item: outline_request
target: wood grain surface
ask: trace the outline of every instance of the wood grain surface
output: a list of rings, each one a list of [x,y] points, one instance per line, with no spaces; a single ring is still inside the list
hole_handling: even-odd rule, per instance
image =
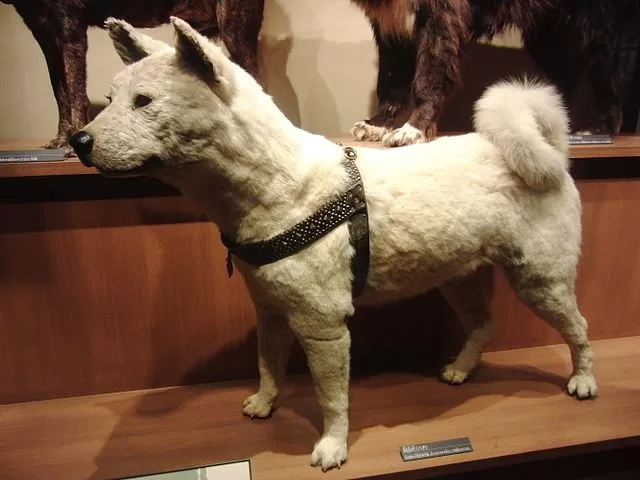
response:
[[[595,342],[595,372],[599,380],[599,397],[592,401],[577,401],[562,391],[571,367],[566,346],[551,346],[488,354],[472,380],[456,388],[430,377],[399,373],[353,379],[351,394],[350,460],[340,469],[324,474],[309,466],[309,455],[319,430],[319,411],[308,377],[290,379],[280,402],[280,407],[269,420],[254,421],[241,417],[241,400],[253,391],[254,383],[241,382],[122,393],[0,406],[0,466],[3,480],[50,478],[70,480],[107,479],[250,458],[253,480],[387,478],[423,478],[448,466],[449,471],[473,470],[481,462],[507,463],[533,455],[537,458],[562,455],[564,451],[587,451],[607,442],[640,443],[640,380],[636,372],[640,337]],[[475,452],[403,463],[398,452],[402,445],[455,438],[469,436]]]
[[[254,311],[239,274],[227,279],[225,253],[215,226],[206,220],[198,208],[182,197],[151,198],[0,205],[0,403],[255,377],[257,373]],[[640,180],[579,181],[584,207],[584,244],[579,273],[578,292],[581,309],[590,323],[590,338],[612,338],[640,334]],[[461,333],[450,311],[435,291],[428,295],[378,309],[360,310],[350,322],[353,339],[353,368],[356,373],[435,368],[457,349]],[[516,299],[500,273],[496,274],[494,298],[495,337],[489,349],[498,350],[558,343],[561,338]],[[306,372],[306,363],[298,347],[291,361],[292,372]]]

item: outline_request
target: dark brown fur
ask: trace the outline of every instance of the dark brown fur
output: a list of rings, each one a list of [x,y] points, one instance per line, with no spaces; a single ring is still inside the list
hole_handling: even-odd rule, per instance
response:
[[[86,74],[87,28],[91,26],[102,27],[108,16],[120,18],[139,28],[155,27],[168,22],[170,16],[177,16],[189,22],[201,33],[211,38],[221,38],[229,51],[232,59],[260,81],[257,58],[258,35],[262,25],[264,5],[264,0],[0,0],[13,5],[38,42],[44,54],[59,112],[58,135],[46,146],[50,148],[66,147],[70,136],[89,122],[88,111],[89,102],[86,92]]]
[[[619,80],[616,69],[613,45],[616,34],[637,28],[640,9],[640,1],[634,0],[351,0],[363,9],[371,23],[379,54],[379,67],[377,89],[378,109],[368,123],[389,128],[395,125],[398,113],[413,102],[413,109],[407,123],[425,133],[427,139],[432,139],[436,133],[438,119],[449,95],[459,80],[461,49],[465,44],[481,37],[491,37],[511,26],[518,27],[523,33],[526,49],[540,70],[560,88],[567,103],[585,72],[591,84],[596,100],[596,111],[592,122],[585,127],[593,133],[618,134],[622,119]],[[380,17],[395,2],[412,9],[415,16],[414,29],[411,35],[400,36],[386,33],[380,29]]]

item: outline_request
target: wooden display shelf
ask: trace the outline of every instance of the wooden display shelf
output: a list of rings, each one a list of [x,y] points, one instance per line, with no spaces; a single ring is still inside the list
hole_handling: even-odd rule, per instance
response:
[[[570,147],[570,159],[577,159],[608,158],[617,158],[640,157],[640,136],[634,135],[621,135],[613,138],[613,144],[589,145],[575,145]],[[331,139],[344,145],[371,147],[372,148],[386,148],[381,143],[371,142],[367,141],[363,142],[355,140],[350,137],[346,136],[344,137],[336,137]],[[455,135],[455,133],[450,133],[447,135]]]
[[[578,145],[570,147],[570,157],[575,160],[580,159],[605,158],[619,158],[640,157],[640,136],[627,134],[618,136],[613,138],[613,144],[605,145]]]
[[[241,417],[240,403],[254,388],[255,382],[192,386],[91,396],[0,406],[0,462],[3,480],[43,478],[85,479],[105,479],[250,458],[253,480],[382,478],[424,478],[437,473],[470,471],[493,464],[505,464],[640,443],[640,379],[636,374],[640,337],[594,341],[595,369],[601,394],[595,401],[577,401],[562,392],[571,366],[568,349],[562,345],[489,353],[470,382],[456,388],[439,382],[435,379],[411,374],[381,374],[352,380],[350,458],[342,468],[325,474],[309,466],[309,453],[318,435],[320,414],[308,376],[290,378],[279,408],[270,420],[252,420]],[[462,437],[469,436],[475,452],[403,463],[399,454],[400,445]]]
[[[0,178],[21,177],[43,177],[67,175],[75,175],[98,174],[97,170],[85,167],[75,156],[61,161],[41,162],[0,163]],[[39,149],[47,142],[41,141],[17,140],[15,141],[0,141],[0,150],[10,150]]]
[[[97,174],[97,170],[85,167],[77,158],[73,157],[62,161],[50,162],[16,163],[0,163],[0,178],[19,177],[31,177]],[[608,145],[584,145],[571,147],[570,155],[572,159],[599,158],[617,158],[640,157],[640,136],[624,135],[614,138],[614,144]],[[0,143],[0,150],[14,150],[38,148],[45,142],[29,141],[5,141]],[[375,148],[384,148],[380,143],[370,142],[360,142],[348,137],[336,137],[330,139],[352,146],[363,146]]]

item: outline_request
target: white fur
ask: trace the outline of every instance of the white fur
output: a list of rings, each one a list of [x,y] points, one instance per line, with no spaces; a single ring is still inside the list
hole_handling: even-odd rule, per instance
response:
[[[392,147],[396,147],[407,146],[426,142],[426,138],[423,132],[407,123],[406,123],[401,127],[385,134],[382,139],[383,143],[387,146]]]
[[[476,103],[474,123],[476,129],[501,148],[508,164],[523,180],[530,188],[543,190],[557,186],[563,181],[564,173],[568,166],[568,144],[569,123],[560,95],[550,86],[539,85],[525,81],[523,85],[503,82],[490,87],[480,100]]]
[[[373,304],[410,297],[438,287],[455,310],[469,337],[458,358],[443,370],[443,380],[460,383],[477,364],[482,348],[490,340],[490,314],[484,291],[490,278],[484,267],[503,265],[518,295],[562,334],[571,349],[574,371],[567,390],[582,399],[597,394],[586,322],[577,309],[574,288],[581,237],[579,193],[566,169],[565,114],[551,88],[532,84],[510,83],[490,88],[478,103],[476,122],[479,132],[397,149],[356,149],[368,201],[371,236],[371,261],[367,287],[356,303]],[[249,75],[226,58],[219,49],[180,20],[173,19],[178,49],[158,49],[132,29],[112,28],[115,43],[124,58],[145,56],[115,77],[112,92],[113,102],[85,128],[94,137],[94,150],[87,159],[108,175],[152,175],[174,185],[197,201],[224,233],[240,242],[259,241],[273,236],[298,223],[343,191],[348,180],[342,164],[343,148],[324,138],[295,128]],[[260,389],[242,405],[247,416],[268,416],[282,386],[289,349],[295,334],[304,349],[315,384],[325,426],[313,452],[311,463],[327,469],[345,462],[347,449],[350,333],[344,321],[353,314],[350,261],[353,252],[346,223],[300,253],[266,266],[254,267],[236,259],[258,311]],[[143,108],[132,108],[133,98],[142,91],[154,100]]]

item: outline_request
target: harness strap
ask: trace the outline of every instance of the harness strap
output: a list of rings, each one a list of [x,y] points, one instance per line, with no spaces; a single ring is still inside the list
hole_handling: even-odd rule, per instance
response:
[[[230,277],[233,272],[232,256],[236,256],[246,262],[255,266],[260,266],[272,263],[297,253],[315,242],[346,221],[349,221],[350,241],[355,251],[350,263],[353,276],[352,293],[354,298],[360,294],[366,285],[369,267],[370,253],[370,240],[366,199],[363,183],[356,164],[357,154],[353,148],[345,146],[343,163],[352,184],[339,198],[324,205],[316,212],[306,219],[284,232],[264,241],[242,244],[234,242],[221,232],[222,242],[228,250],[227,269]]]

